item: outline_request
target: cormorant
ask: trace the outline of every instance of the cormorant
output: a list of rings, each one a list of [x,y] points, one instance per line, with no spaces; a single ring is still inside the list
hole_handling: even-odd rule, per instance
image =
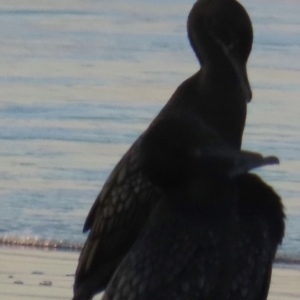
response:
[[[193,7],[189,15],[187,25],[189,41],[201,65],[200,70],[180,85],[166,105],[150,125],[148,129],[140,136],[116,166],[108,178],[93,205],[85,221],[84,232],[90,230],[88,237],[81,253],[75,277],[74,292],[74,300],[87,300],[92,298],[95,293],[99,292],[105,288],[118,265],[135,241],[140,231],[161,194],[161,190],[141,171],[141,163],[143,154],[140,146],[150,130],[154,130],[161,120],[179,120],[183,118],[189,118],[193,124],[198,124],[201,130],[209,132],[201,142],[201,146],[214,146],[218,147],[224,143],[229,145],[233,148],[239,150],[241,146],[242,136],[245,123],[247,102],[251,101],[251,91],[247,77],[246,66],[247,60],[251,50],[253,37],[251,21],[245,9],[235,0],[198,0]],[[169,128],[169,135],[174,137],[181,144],[173,128]],[[165,151],[162,155],[167,157],[174,154],[173,150],[169,153]]]
[[[181,173],[175,181],[172,173],[160,174],[158,181],[163,191],[163,195],[153,209],[147,222],[133,246],[120,264],[107,287],[103,300],[171,300],[232,300],[263,300],[267,299],[271,276],[272,264],[278,245],[282,240],[284,232],[284,213],[280,198],[271,187],[266,184],[257,176],[246,172],[253,167],[276,163],[276,158],[270,157],[265,159],[254,153],[233,151],[227,149],[223,152],[208,149],[197,156],[193,154],[189,159],[195,158],[195,165],[203,166],[191,174]],[[153,175],[159,171],[147,163],[144,171]],[[219,162],[216,168],[209,168],[212,157]]]

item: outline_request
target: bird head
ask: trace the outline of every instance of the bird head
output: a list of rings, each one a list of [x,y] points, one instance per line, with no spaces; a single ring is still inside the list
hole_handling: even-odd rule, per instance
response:
[[[192,47],[202,67],[211,68],[211,66],[220,73],[225,68],[228,75],[228,67],[231,71],[231,74],[239,80],[246,102],[251,101],[252,95],[246,69],[246,64],[252,48],[253,36],[253,31],[251,21],[245,9],[236,0],[198,0],[194,5],[189,15],[187,24],[188,32],[188,36]]]

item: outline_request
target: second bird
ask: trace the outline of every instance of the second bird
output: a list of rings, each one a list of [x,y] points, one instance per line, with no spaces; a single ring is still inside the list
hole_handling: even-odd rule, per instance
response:
[[[192,147],[188,152],[192,154],[186,157],[188,166],[193,159],[195,167],[190,173],[178,172],[176,178],[164,167],[165,172],[161,174],[162,169],[156,163],[156,157],[148,158],[150,162],[144,164],[144,172],[154,179],[158,177],[158,185],[162,188],[164,196],[160,198],[136,241],[119,266],[105,292],[103,300],[172,300],[266,300],[271,278],[272,265],[278,244],[282,241],[284,230],[284,215],[280,197],[256,175],[248,174],[248,169],[278,162],[275,157],[264,158],[258,154],[243,151],[207,149],[197,154]],[[192,134],[186,138],[193,140],[198,139]]]

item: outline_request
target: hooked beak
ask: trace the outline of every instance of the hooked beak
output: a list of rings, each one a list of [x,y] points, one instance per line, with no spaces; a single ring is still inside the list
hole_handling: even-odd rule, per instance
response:
[[[244,97],[246,103],[249,103],[252,99],[252,92],[248,78],[247,73],[246,66],[239,64],[228,52],[227,56],[235,72],[240,83],[240,86],[242,90],[242,93]]]
[[[242,90],[242,93],[244,97],[246,103],[249,103],[252,99],[252,92],[248,78],[246,66],[247,65],[241,64],[238,62],[236,60],[231,54],[229,51],[224,51],[224,44],[223,46],[223,50],[225,53],[229,61],[233,68],[240,83],[240,86]]]
[[[241,86],[243,97],[244,95],[245,102],[248,103],[252,100],[252,92],[248,78],[247,73],[246,66],[239,64],[229,53],[227,56],[233,68],[240,83],[240,88]]]
[[[234,70],[240,82],[240,86],[242,90],[242,92],[244,96],[245,102],[248,103],[252,100],[252,93],[247,74],[246,65],[242,64],[239,63],[232,54],[231,51],[233,44],[227,45],[225,45],[222,41],[212,34],[211,35],[212,37],[215,41],[221,48],[225,55],[228,59]]]

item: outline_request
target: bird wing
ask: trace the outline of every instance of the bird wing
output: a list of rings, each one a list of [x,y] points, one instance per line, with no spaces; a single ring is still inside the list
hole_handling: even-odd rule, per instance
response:
[[[129,194],[132,190],[132,187],[136,188],[137,193],[139,188],[143,188],[138,184],[144,181],[138,175],[138,158],[139,154],[137,150],[138,146],[137,145],[139,140],[137,140],[122,158],[113,170],[108,178],[90,210],[85,222],[83,229],[84,232],[92,230],[94,234],[98,235],[106,231],[110,231],[108,227],[113,227],[117,224],[112,222],[110,226],[108,221],[111,216],[116,217],[117,213],[121,215],[134,203],[131,200],[127,201]],[[122,207],[126,199],[127,206]]]
[[[267,297],[271,276],[272,264],[277,246],[272,241],[269,235],[269,230],[265,221],[261,218],[253,216],[243,218],[240,223],[242,230],[236,244],[237,262],[234,266],[233,276],[230,287],[230,299],[234,299],[265,300]]]
[[[133,243],[145,219],[151,210],[151,208],[158,199],[160,193],[159,189],[154,187],[146,177],[139,170],[139,152],[138,150],[139,138],[127,152],[116,166],[108,178],[93,205],[89,213],[84,226],[84,231],[91,230],[80,256],[75,278],[75,290],[85,281],[92,280],[91,276],[94,272],[98,272],[96,277],[98,284],[95,281],[95,286],[99,285],[103,279],[104,286],[107,279],[111,276],[119,257],[124,255],[128,249]]]
[[[244,174],[234,179],[238,187],[239,198],[238,205],[241,231],[236,246],[237,259],[238,263],[234,265],[234,276],[231,284],[230,299],[240,299],[263,300],[267,299],[268,292],[271,278],[273,260],[278,246],[281,242],[284,234],[284,217],[283,206],[280,198],[275,191],[256,175],[252,174]]]

